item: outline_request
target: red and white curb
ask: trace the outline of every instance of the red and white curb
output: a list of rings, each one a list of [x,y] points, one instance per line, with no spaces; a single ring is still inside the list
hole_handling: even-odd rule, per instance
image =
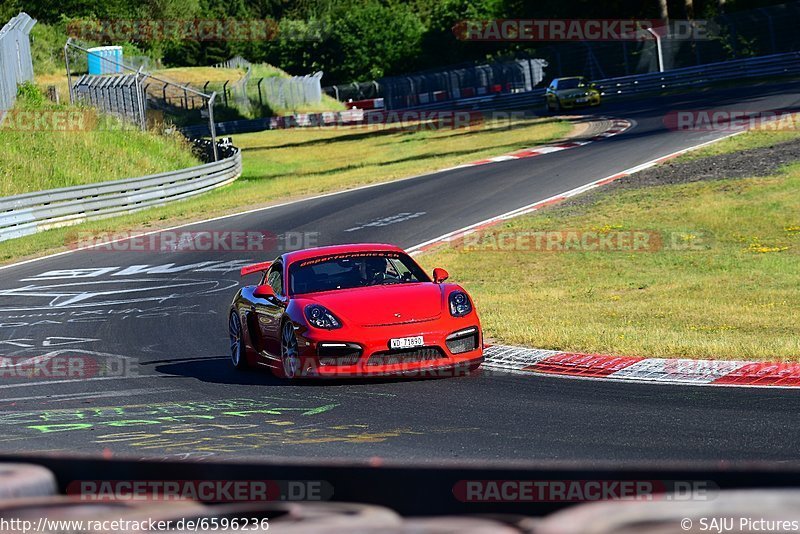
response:
[[[486,359],[482,367],[486,369],[510,372],[552,375],[565,377],[675,384],[725,386],[800,387],[800,363],[764,362],[654,358],[584,354],[498,345],[486,346],[484,353]]]
[[[511,160],[529,158],[587,145],[593,142],[617,135],[624,132],[632,126],[632,122],[624,119],[610,119],[612,123],[611,127],[605,131],[590,138],[578,141],[569,141],[557,144],[541,146],[519,150],[508,154],[479,160],[472,162],[444,169],[440,172]]]

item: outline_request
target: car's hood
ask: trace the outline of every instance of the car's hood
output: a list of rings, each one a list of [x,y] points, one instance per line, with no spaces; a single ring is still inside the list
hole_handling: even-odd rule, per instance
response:
[[[569,89],[565,90],[557,91],[559,97],[564,98],[576,98],[584,96],[590,91],[587,89]]]
[[[316,293],[304,296],[309,300],[324,306],[342,320],[345,325],[358,326],[375,326],[425,321],[438,318],[442,312],[443,301],[441,285],[432,283],[410,283],[406,284],[384,285]]]

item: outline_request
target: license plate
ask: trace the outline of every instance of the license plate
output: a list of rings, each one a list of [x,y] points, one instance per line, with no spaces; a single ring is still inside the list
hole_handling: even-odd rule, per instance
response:
[[[588,101],[588,98],[577,98],[576,101],[578,103],[584,103]]]
[[[390,339],[389,345],[391,349],[403,349],[416,347],[425,345],[424,344],[423,336],[417,336],[413,337],[397,338]]]

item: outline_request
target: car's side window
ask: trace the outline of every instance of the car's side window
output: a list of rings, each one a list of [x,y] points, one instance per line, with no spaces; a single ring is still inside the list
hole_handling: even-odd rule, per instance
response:
[[[283,290],[282,267],[280,263],[277,263],[272,265],[268,273],[266,282],[271,286],[276,295],[283,295]]]

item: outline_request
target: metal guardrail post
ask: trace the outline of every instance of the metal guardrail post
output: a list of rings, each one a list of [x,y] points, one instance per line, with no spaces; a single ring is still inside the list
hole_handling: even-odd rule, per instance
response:
[[[216,141],[216,131],[215,127],[213,110],[214,104],[217,94],[216,92],[212,92],[211,96],[208,101],[209,123],[209,132],[211,137],[213,149],[214,159],[216,162],[219,159],[218,154],[218,149]]]
[[[142,90],[139,78],[142,72],[142,68],[141,65],[135,75],[135,88],[137,97],[137,101],[139,113],[140,125],[142,131],[146,131],[146,121],[145,102],[144,91]]]
[[[649,33],[654,37],[657,51],[658,62],[659,72],[664,72],[664,65],[663,52],[662,48],[661,37],[653,29],[648,27],[646,30]]]
[[[68,54],[69,46],[73,38],[69,37],[64,47],[64,52],[65,64],[68,86],[70,104],[73,106],[75,98],[73,93],[73,89],[71,79],[71,72],[69,58]]]

